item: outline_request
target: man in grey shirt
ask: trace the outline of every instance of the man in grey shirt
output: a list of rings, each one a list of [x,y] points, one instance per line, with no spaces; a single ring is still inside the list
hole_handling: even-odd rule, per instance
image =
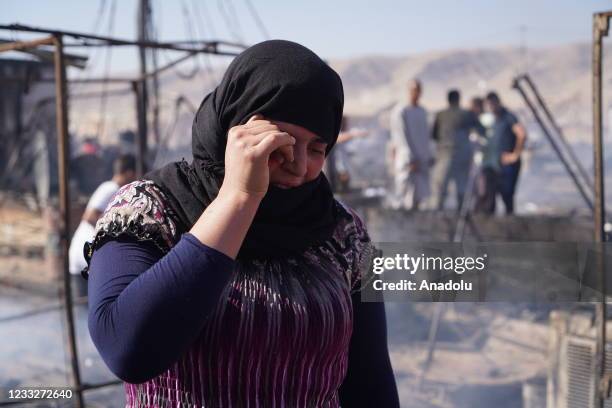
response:
[[[491,130],[491,141],[492,145],[490,151],[491,158],[496,162],[495,170],[498,174],[497,191],[505,205],[506,214],[514,214],[514,196],[521,166],[521,157],[527,136],[526,130],[523,125],[519,122],[516,116],[503,105],[498,95],[494,92],[490,92],[486,97],[487,110],[494,115],[494,121]]]
[[[448,92],[448,99],[449,107],[436,115],[432,132],[432,137],[436,143],[436,165],[434,169],[433,179],[435,190],[436,206],[438,210],[444,209],[448,188],[451,181],[454,183],[456,192],[457,210],[460,209],[466,189],[473,157],[473,148],[469,138],[470,131],[475,128],[479,133],[483,131],[477,117],[471,112],[460,108],[460,92],[454,89]]]

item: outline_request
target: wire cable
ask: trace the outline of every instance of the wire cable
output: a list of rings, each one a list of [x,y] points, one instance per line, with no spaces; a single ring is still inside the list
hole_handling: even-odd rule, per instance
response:
[[[234,7],[232,0],[226,0],[227,9],[229,12],[233,22],[235,23],[235,26],[236,30],[240,37],[240,41],[243,42],[244,34],[241,25],[239,16]]]
[[[270,39],[270,36],[268,31],[265,25],[261,19],[255,8],[250,0],[244,0],[250,13],[259,29],[261,31],[262,35],[266,40]]]
[[[204,39],[208,37],[207,34],[206,24],[204,20],[199,12],[198,1],[196,0],[192,0],[191,4],[192,6],[192,13],[196,22],[195,26],[197,30],[196,30],[199,37]],[[202,60],[202,62],[207,74],[215,80],[211,62],[210,61],[210,56],[204,53],[200,53],[199,56]],[[205,73],[201,71],[201,78],[204,82],[207,79]]]
[[[236,27],[236,23],[231,17],[228,13],[230,13],[226,9],[224,4],[225,4],[224,0],[218,0],[217,4],[221,15],[229,30],[231,35],[235,41],[244,42],[241,36]]]
[[[99,34],[102,22],[106,13],[108,3],[107,0],[101,0],[98,9],[96,16],[97,16],[92,26],[92,33],[95,35]],[[87,64],[86,68],[81,71],[76,77],[76,79],[83,79],[90,75],[92,69],[96,64],[97,60],[101,53],[99,48],[95,48],[91,54],[88,58]],[[71,85],[75,90],[79,88],[82,84],[78,84]]]
[[[201,27],[209,29],[212,37],[216,37],[216,30],[214,26],[213,19],[209,19],[209,13],[205,1],[200,2],[196,0],[192,0],[193,7],[194,13],[201,23]],[[201,10],[199,6],[201,4],[202,8]],[[203,13],[202,11],[203,8]]]

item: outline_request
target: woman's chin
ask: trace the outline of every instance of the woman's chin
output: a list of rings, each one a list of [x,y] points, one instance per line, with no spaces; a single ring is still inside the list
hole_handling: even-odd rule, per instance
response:
[[[285,189],[293,188],[291,186],[279,183],[273,183],[274,186],[278,188]]]
[[[283,189],[289,189],[299,187],[302,183],[295,182],[291,182],[287,183],[275,182],[277,183],[272,183],[273,186]]]

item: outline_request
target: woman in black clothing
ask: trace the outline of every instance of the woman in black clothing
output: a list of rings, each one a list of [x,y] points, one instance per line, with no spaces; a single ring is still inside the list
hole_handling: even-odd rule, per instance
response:
[[[193,123],[193,161],[173,163],[121,188],[97,224],[95,240],[87,246],[90,309],[89,326],[94,343],[113,372],[124,380],[128,407],[245,407],[399,407],[398,398],[387,349],[384,304],[360,302],[361,277],[375,250],[359,217],[347,206],[335,200],[321,169],[338,136],[343,108],[342,82],[336,73],[311,51],[293,42],[276,40],[260,43],[246,50],[232,62],[219,86],[202,101]]]

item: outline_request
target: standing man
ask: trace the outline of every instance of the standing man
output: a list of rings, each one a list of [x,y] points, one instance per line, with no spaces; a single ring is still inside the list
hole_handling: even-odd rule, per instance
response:
[[[495,141],[494,145],[497,146],[500,168],[498,187],[498,191],[501,196],[505,206],[506,214],[513,214],[514,210],[514,195],[521,165],[521,155],[523,151],[527,136],[525,128],[518,120],[515,115],[505,108],[502,104],[498,95],[494,92],[489,92],[486,97],[487,108],[494,116],[494,122],[492,128],[492,137]]]
[[[474,208],[475,212],[491,215],[495,213],[495,203],[499,185],[500,163],[500,154],[497,141],[493,136],[493,125],[495,121],[494,115],[490,112],[485,112],[484,107],[484,100],[477,98],[481,100],[477,105],[473,104],[472,111],[478,114],[479,120],[484,129],[484,134],[478,138],[478,142],[479,148],[482,152],[482,158],[480,172],[477,179],[475,191],[476,196],[476,200]]]
[[[466,190],[473,159],[473,148],[470,138],[471,129],[481,132],[481,127],[476,117],[472,112],[460,108],[460,94],[458,90],[453,89],[448,92],[447,96],[449,107],[436,115],[432,131],[432,137],[436,143],[436,167],[434,171],[435,197],[436,201],[435,206],[438,210],[443,210],[450,182],[454,183],[456,192],[457,210],[460,210]]]
[[[91,196],[83,215],[81,221],[72,238],[69,250],[69,270],[73,278],[77,295],[81,296],[85,294],[86,282],[80,275],[81,270],[87,265],[84,257],[83,250],[85,242],[93,239],[95,225],[112,198],[114,194],[118,191],[120,187],[133,181],[136,179],[136,161],[134,155],[128,154],[117,157],[113,164],[113,176],[111,180],[104,182],[98,186]]]
[[[427,122],[427,114],[425,110],[419,103],[422,92],[422,85],[417,78],[408,83],[408,93],[409,105],[398,104],[391,113],[391,154],[394,172],[396,207],[418,210],[420,205],[430,194],[430,167],[433,161]]]

